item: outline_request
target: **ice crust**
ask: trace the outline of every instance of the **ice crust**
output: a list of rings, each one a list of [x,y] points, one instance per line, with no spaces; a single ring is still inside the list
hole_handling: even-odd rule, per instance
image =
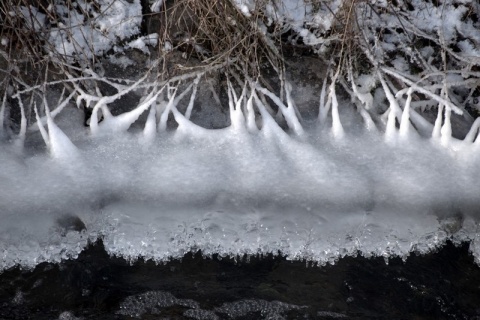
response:
[[[455,142],[446,147],[434,139],[426,139],[411,135],[406,139],[386,142],[383,134],[346,131],[342,139],[332,139],[329,131],[312,129],[299,136],[262,130],[253,133],[233,127],[216,130],[208,130],[193,126],[158,133],[147,140],[142,131],[90,136],[71,109],[48,126],[50,143],[61,147],[47,150],[29,147],[21,154],[10,144],[0,143],[0,271],[16,265],[29,268],[45,261],[55,262],[77,256],[89,242],[101,238],[108,252],[133,261],[140,257],[160,262],[182,257],[186,252],[200,250],[206,255],[239,257],[270,253],[286,255],[290,259],[303,259],[320,264],[331,263],[346,255],[405,257],[412,251],[426,253],[450,239],[455,242],[470,241],[472,252],[478,261],[480,254],[477,219],[480,213],[478,144]],[[78,216],[86,226],[85,231],[61,230],[55,222],[64,215]]]
[[[301,309],[305,307],[285,303],[278,301],[267,301],[259,299],[248,299],[225,303],[218,307],[211,310],[207,310],[201,309],[200,304],[194,300],[186,299],[178,299],[169,292],[159,291],[149,291],[141,294],[130,296],[120,303],[120,307],[116,314],[124,315],[136,318],[140,318],[145,314],[161,314],[163,308],[175,306],[180,306],[186,308],[183,315],[188,318],[202,320],[235,319],[257,312],[265,319],[284,319],[283,314],[288,311]],[[222,315],[221,319],[217,314]]]

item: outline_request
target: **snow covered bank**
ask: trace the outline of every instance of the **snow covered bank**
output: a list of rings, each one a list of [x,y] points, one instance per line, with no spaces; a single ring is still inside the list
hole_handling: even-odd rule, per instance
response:
[[[478,260],[480,255],[477,220],[480,214],[479,175],[478,171],[479,153],[476,144],[452,140],[455,147],[445,148],[439,140],[414,137],[393,144],[385,141],[384,134],[347,132],[342,140],[331,139],[328,131],[312,129],[297,137],[281,132],[272,133],[266,126],[255,134],[233,126],[219,130],[208,130],[189,124],[170,132],[160,132],[151,140],[143,132],[93,136],[86,135],[76,109],[67,108],[56,126],[51,120],[48,127],[51,154],[41,148],[27,149],[19,155],[11,144],[1,143],[0,239],[1,270],[18,264],[29,268],[43,261],[53,261],[76,256],[89,241],[102,237],[107,251],[133,260],[142,257],[159,261],[182,256],[187,251],[200,249],[206,254],[235,255],[282,252],[292,259],[305,259],[321,263],[332,262],[345,255],[406,256],[410,251],[427,252],[450,239],[457,241],[471,241],[471,250]],[[77,215],[86,224],[86,231],[63,230],[57,220],[64,215]],[[70,133],[71,140],[60,129]]]

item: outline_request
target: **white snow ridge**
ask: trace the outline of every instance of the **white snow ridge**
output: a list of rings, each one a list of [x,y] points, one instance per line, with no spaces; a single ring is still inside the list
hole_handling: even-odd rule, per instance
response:
[[[31,268],[44,261],[55,262],[76,257],[89,243],[101,238],[108,252],[132,261],[141,258],[162,262],[200,249],[203,255],[238,256],[271,253],[324,265],[347,255],[406,257],[412,252],[427,253],[448,241],[469,243],[474,258],[480,263],[480,177],[479,98],[480,32],[478,3],[472,0],[424,1],[266,1],[238,0],[207,4],[208,16],[216,10],[228,12],[210,28],[215,35],[185,32],[141,34],[143,1],[96,0],[40,8],[20,6],[11,29],[23,26],[48,44],[41,51],[56,68],[46,69],[45,82],[35,85],[21,77],[20,63],[1,48],[17,47],[16,33],[2,35],[0,52],[12,66],[2,66],[0,120],[0,271],[16,266]],[[325,66],[324,75],[316,74],[310,88],[301,87],[310,75],[302,71],[297,89],[289,83],[291,70],[284,66],[277,44],[322,56]],[[274,81],[252,78],[266,60],[278,75]],[[295,91],[313,91],[317,102],[302,111]],[[147,1],[151,11],[163,17],[170,2],[159,0]],[[208,86],[212,105],[197,106]],[[223,31],[228,39],[218,54],[213,51]],[[187,26],[197,11],[181,7]],[[118,67],[112,76],[102,66],[109,61]],[[82,109],[92,112],[85,128]],[[210,120],[214,108],[225,118]],[[458,123],[468,123],[465,132],[457,133]],[[166,59],[171,56],[182,60],[172,60],[172,74]],[[191,53],[198,66],[185,60]],[[175,33],[181,34],[183,44],[176,41]],[[129,105],[116,109],[120,100]],[[50,71],[61,76],[50,80]],[[141,96],[137,104],[130,96]],[[199,20],[198,27],[211,19]],[[217,95],[216,84],[224,90]],[[50,102],[58,94],[58,103]],[[186,6],[196,1],[183,1]]]
[[[149,94],[133,110],[117,116],[111,115],[107,106],[109,97],[102,97],[94,106],[89,130],[83,127],[78,108],[67,107],[54,119],[47,107],[47,131],[41,125],[25,131],[44,138],[47,149],[26,146],[20,150],[17,145],[2,141],[0,152],[0,255],[0,271],[16,265],[30,268],[43,261],[55,262],[77,256],[89,242],[101,237],[108,252],[132,260],[141,257],[159,262],[183,256],[186,252],[200,250],[206,255],[217,253],[222,256],[251,255],[280,252],[290,259],[304,259],[321,264],[332,263],[346,255],[405,257],[412,251],[425,253],[450,239],[455,242],[470,241],[472,253],[479,259],[478,231],[479,201],[479,143],[474,139],[457,140],[449,135],[448,143],[441,139],[420,137],[414,127],[406,131],[402,121],[400,129],[387,123],[386,133],[371,129],[373,122],[365,120],[365,128],[342,128],[340,121],[348,117],[338,106],[330,110],[337,115],[324,117],[324,125],[302,126],[293,109],[294,102],[288,93],[287,105],[275,98],[290,130],[281,129],[258,97],[259,93],[276,97],[266,89],[253,85],[239,94],[230,86],[230,126],[216,130],[203,128],[193,123],[176,106],[182,98],[187,99],[196,81],[181,92],[169,87],[167,101],[160,100],[158,92]],[[60,217],[79,216],[81,227],[57,225]],[[145,130],[132,129],[131,125],[145,112]],[[168,129],[166,122],[170,112],[178,124],[177,129]],[[95,114],[102,109],[103,122]]]

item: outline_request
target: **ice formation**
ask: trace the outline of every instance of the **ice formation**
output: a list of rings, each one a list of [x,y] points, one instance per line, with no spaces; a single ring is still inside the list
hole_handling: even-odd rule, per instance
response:
[[[128,4],[120,1],[104,0],[99,0],[95,2],[81,1],[71,3],[52,3],[46,8],[42,4],[33,4],[26,7],[20,3],[13,6],[9,14],[21,18],[28,28],[37,32],[45,34],[46,43],[45,49],[53,55],[59,55],[71,62],[76,60],[86,61],[104,53],[115,47],[115,51],[124,50],[118,43],[138,34],[140,30],[140,26],[142,19],[142,7],[139,0],[132,0]],[[150,42],[138,38],[138,42],[130,42],[131,47],[144,46]]]
[[[449,240],[470,242],[475,259],[480,260],[477,219],[480,214],[479,132],[480,120],[476,118],[463,140],[454,136],[451,122],[469,106],[478,111],[478,44],[480,40],[475,1],[448,1],[443,5],[421,1],[364,3],[353,1],[359,33],[351,38],[362,38],[366,43],[351,45],[365,61],[355,61],[342,51],[336,57],[331,44],[340,40],[335,18],[345,13],[345,1],[333,0],[315,6],[308,1],[289,0],[268,2],[262,10],[251,0],[237,0],[232,3],[247,18],[263,10],[253,29],[272,52],[272,40],[290,32],[288,44],[300,42],[319,55],[333,54],[332,61],[340,65],[328,70],[318,95],[320,99],[317,119],[300,119],[292,87],[279,71],[280,93],[244,75],[239,57],[225,56],[198,69],[163,80],[148,73],[135,80],[109,78],[84,62],[111,50],[117,53],[109,61],[126,68],[135,62],[123,54],[127,47],[149,53],[148,46],[157,44],[172,53],[176,46],[156,33],[137,38],[142,20],[141,1],[98,0],[98,7],[81,0],[76,11],[61,4],[51,8],[59,18],[53,22],[36,8],[21,7],[18,14],[34,32],[45,29],[48,50],[64,58],[65,79],[33,86],[20,82],[16,93],[5,91],[0,110],[0,271],[16,265],[31,267],[41,262],[73,258],[91,241],[102,239],[108,252],[132,260],[142,257],[160,262],[183,256],[186,251],[201,250],[204,255],[237,256],[273,253],[323,264],[347,255],[406,256],[412,251],[424,253]],[[202,127],[192,119],[197,92],[209,74],[229,66],[227,93],[228,125],[216,130]],[[144,96],[138,104],[117,114],[110,106],[133,91]],[[26,97],[44,96],[61,85],[71,91],[67,97],[63,91],[57,103],[31,100],[27,107]],[[11,100],[18,104],[19,122],[15,131],[7,127]],[[83,125],[83,115],[71,103],[92,110],[88,130]],[[432,121],[421,115],[422,109],[437,108],[437,118]],[[353,101],[339,99],[336,89],[342,87]],[[77,217],[85,228],[71,225],[65,217]],[[167,4],[151,0],[154,13]],[[161,63],[151,57],[149,72]],[[101,85],[116,93],[101,93]],[[277,30],[283,34],[269,34],[272,25]],[[80,61],[81,68],[68,64]],[[1,39],[2,46],[12,39]]]
[[[479,174],[477,169],[479,158],[478,120],[465,140],[455,139],[448,128],[449,117],[445,115],[438,137],[422,137],[409,123],[409,98],[402,111],[394,97],[388,97],[392,107],[383,131],[366,114],[345,112],[335,94],[325,88],[320,113],[323,118],[315,123],[300,122],[296,115],[294,102],[289,91],[285,104],[275,94],[255,83],[236,90],[232,84],[228,84],[230,126],[216,130],[202,128],[190,120],[191,104],[181,111],[179,101],[195,98],[199,76],[195,76],[189,85],[165,86],[149,92],[132,111],[113,116],[107,107],[118,95],[98,97],[85,95],[81,98],[94,101],[90,128],[83,127],[82,112],[69,106],[55,117],[44,100],[45,117],[37,116],[37,124],[27,128],[22,125],[15,143],[1,142],[0,243],[0,270],[17,265],[31,267],[43,261],[54,261],[74,257],[91,241],[102,238],[108,252],[132,260],[142,257],[160,262],[183,256],[186,252],[200,250],[206,255],[235,256],[280,253],[291,259],[302,259],[321,264],[332,262],[345,255],[407,256],[411,251],[425,253],[450,239],[456,242],[470,241],[473,254],[478,259]],[[289,129],[281,128],[260,98],[267,95],[278,107]],[[87,229],[58,225],[64,216],[78,216]],[[170,113],[178,125],[175,130],[166,125]],[[22,148],[27,131],[31,139],[38,141]],[[140,85],[140,80],[126,89],[119,88],[119,92],[129,92]],[[343,127],[342,119],[365,125]],[[135,122],[143,122],[144,130],[130,128]],[[392,118],[401,121],[398,128]],[[46,148],[38,147],[43,139]],[[143,112],[147,116],[138,121]]]

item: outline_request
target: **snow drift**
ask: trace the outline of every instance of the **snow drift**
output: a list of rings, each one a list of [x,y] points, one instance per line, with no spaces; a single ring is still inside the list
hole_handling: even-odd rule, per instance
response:
[[[101,98],[93,111],[103,107],[105,120],[97,123],[93,114],[89,130],[83,126],[79,109],[67,107],[54,120],[47,106],[46,129],[40,124],[32,139],[44,139],[46,147],[25,147],[22,151],[17,143],[1,143],[0,239],[1,269],[15,266],[32,267],[41,262],[73,258],[91,241],[102,238],[108,252],[132,260],[142,257],[160,262],[181,257],[190,250],[201,250],[205,255],[215,254],[234,256],[281,253],[292,259],[304,259],[321,264],[332,262],[345,255],[407,256],[412,251],[426,253],[450,239],[456,242],[470,241],[472,253],[478,258],[479,174],[477,169],[479,160],[478,143],[465,140],[420,137],[415,131],[402,136],[402,128],[393,127],[388,134],[361,128],[344,129],[338,137],[340,123],[328,117],[328,125],[303,127],[285,105],[283,110],[293,129],[284,132],[255,99],[256,91],[251,90],[248,100],[246,90],[240,95],[230,88],[231,125],[223,129],[207,130],[188,120],[176,107],[180,96],[174,91],[164,104],[163,114],[172,112],[178,123],[177,130],[162,128],[163,115],[157,116],[155,93],[147,96],[137,108],[115,117],[109,114]],[[86,227],[86,231],[62,226],[57,222],[64,216],[78,216]],[[142,112],[148,113],[143,130],[126,131]],[[252,114],[253,106],[263,115],[261,126],[257,126]],[[352,116],[338,114],[337,121]]]

